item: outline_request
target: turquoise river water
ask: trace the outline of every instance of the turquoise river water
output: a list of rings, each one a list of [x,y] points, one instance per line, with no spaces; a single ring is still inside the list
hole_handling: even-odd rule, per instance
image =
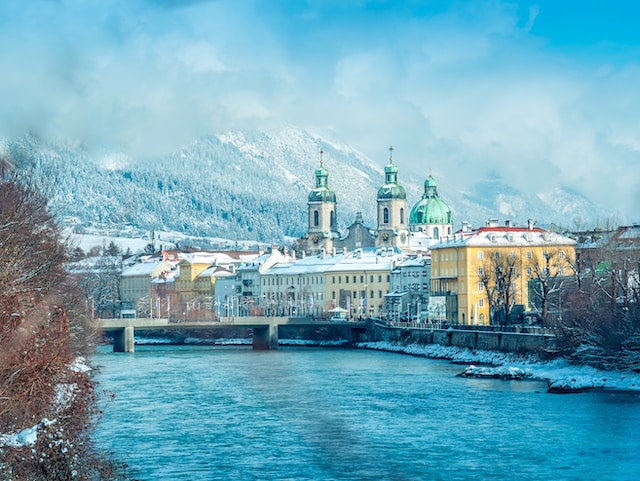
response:
[[[98,444],[128,464],[133,475],[142,480],[502,480],[640,480],[640,393],[595,391],[561,396],[546,393],[546,384],[535,382],[456,378],[464,367],[447,362],[378,351],[304,348],[283,348],[273,351],[253,351],[250,347],[160,346],[138,346],[135,354],[100,351],[92,361],[99,367],[100,388],[116,394],[115,400],[105,405],[105,413],[96,433]]]

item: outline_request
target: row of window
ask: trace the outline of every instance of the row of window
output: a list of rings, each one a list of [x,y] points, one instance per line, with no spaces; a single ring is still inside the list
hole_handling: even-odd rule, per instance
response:
[[[389,224],[389,209],[385,207],[383,210],[383,216],[382,223],[385,224]],[[400,225],[404,225],[405,221],[404,216],[405,218],[405,213],[404,208],[400,208]]]
[[[459,258],[455,258],[458,251],[454,251],[456,252],[449,254],[449,252],[440,253],[440,260],[446,261],[453,260],[464,260],[464,251],[459,251]],[[533,253],[530,249],[525,252],[526,259],[533,259]],[[484,251],[477,251],[477,260],[484,260]],[[542,257],[545,258],[551,257],[554,255],[543,249],[542,253]],[[557,256],[561,259],[565,258],[565,254],[563,250],[559,250]],[[516,251],[510,251],[509,256],[512,260],[517,257]],[[494,258],[499,258],[501,254],[500,251],[493,251]],[[437,260],[439,254],[435,252],[433,254],[434,260]]]
[[[318,228],[319,224],[319,212],[316,210],[314,210],[313,215],[313,226]],[[330,211],[330,226],[333,227],[336,225],[335,218],[335,213],[332,209],[332,211]]]
[[[288,277],[274,276],[270,276],[262,278],[262,285],[265,286],[294,285],[292,284],[296,283],[299,285],[319,285],[323,284],[323,277],[321,276]]]
[[[408,272],[409,271],[404,271],[403,273],[403,277],[418,277],[420,276],[420,272],[416,271],[412,271]],[[422,271],[422,276],[425,277],[427,276],[427,271]]]
[[[349,275],[344,275],[345,284],[349,284],[351,279],[354,284],[358,282],[358,276],[354,275],[350,277]],[[332,284],[336,284],[336,277],[338,283],[341,284],[342,282],[342,275],[335,276],[335,274],[332,278]],[[359,279],[360,284],[364,284],[365,280],[365,276],[360,274]],[[383,275],[377,275],[377,283],[382,283]],[[372,283],[374,282],[374,275],[369,275],[369,282]],[[390,280],[390,276],[386,274],[386,282],[388,283]]]
[[[356,291],[352,291],[352,299],[364,298],[365,296],[365,291],[360,291],[360,294]],[[332,300],[336,300],[337,299],[337,295],[336,291],[332,291]],[[374,299],[374,291],[372,290],[370,291],[369,292],[369,297],[370,299]],[[383,298],[383,292],[380,290],[378,290],[378,298],[381,299]]]

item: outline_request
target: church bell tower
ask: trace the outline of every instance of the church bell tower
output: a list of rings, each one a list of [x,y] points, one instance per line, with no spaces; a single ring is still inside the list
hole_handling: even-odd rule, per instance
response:
[[[395,247],[406,250],[409,246],[409,236],[408,227],[406,193],[404,188],[397,181],[398,167],[393,164],[393,147],[389,147],[390,152],[389,163],[385,168],[385,184],[379,188],[377,198],[377,210],[378,215],[376,243],[376,247]]]
[[[322,156],[324,152],[321,148],[320,153],[320,166],[315,172],[316,180],[314,189],[309,193],[308,200],[308,230],[305,237],[307,245],[307,251],[310,253],[316,253],[324,249],[328,255],[333,249],[333,241],[340,237],[337,231],[336,212],[336,195],[328,186],[328,170],[325,168]]]

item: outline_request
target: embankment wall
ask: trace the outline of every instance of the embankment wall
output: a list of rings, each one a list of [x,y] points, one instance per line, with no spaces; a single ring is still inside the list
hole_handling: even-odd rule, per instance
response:
[[[374,325],[372,329],[372,341],[395,342],[403,344],[437,344],[462,348],[488,350],[519,353],[527,353],[536,352],[552,346],[556,339],[554,335],[510,332],[495,332],[448,329],[424,329],[389,327]]]

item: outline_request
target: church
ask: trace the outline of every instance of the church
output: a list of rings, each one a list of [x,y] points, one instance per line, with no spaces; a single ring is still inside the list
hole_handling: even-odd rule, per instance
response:
[[[336,194],[329,186],[328,180],[329,174],[322,158],[322,149],[320,153],[320,166],[315,172],[315,187],[308,195],[308,231],[302,238],[300,243],[306,255],[329,254],[338,251],[351,251],[361,248],[389,249],[409,253],[425,252],[429,250],[430,245],[453,233],[453,216],[450,208],[438,195],[435,179],[430,174],[424,184],[424,194],[409,212],[407,206],[406,191],[398,181],[398,169],[393,160],[393,148],[390,147],[389,163],[384,168],[384,183],[379,187],[376,200],[377,208],[377,225],[375,229],[365,226],[361,212],[356,213],[355,221],[343,232],[339,232],[337,226],[337,205]]]

